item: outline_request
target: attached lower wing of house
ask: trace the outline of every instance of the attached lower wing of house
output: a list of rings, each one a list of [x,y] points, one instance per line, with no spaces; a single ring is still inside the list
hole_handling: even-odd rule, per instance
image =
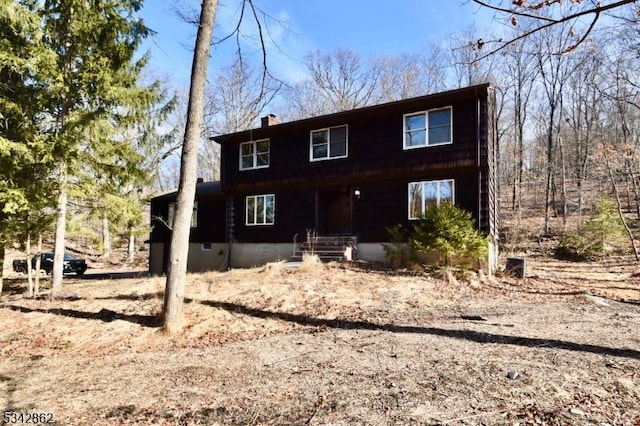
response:
[[[257,266],[271,261],[299,257],[304,249],[313,250],[329,258],[385,261],[383,244],[389,242],[388,228],[398,224],[408,227],[421,216],[426,207],[448,200],[471,212],[479,230],[489,236],[488,270],[492,270],[497,262],[498,228],[497,159],[495,96],[493,87],[488,83],[455,90],[286,123],[278,123],[274,115],[264,117],[260,128],[219,136],[211,139],[221,145],[221,182],[198,182],[191,229],[188,270],[195,271]],[[166,272],[176,191],[151,199],[150,273],[157,274]]]

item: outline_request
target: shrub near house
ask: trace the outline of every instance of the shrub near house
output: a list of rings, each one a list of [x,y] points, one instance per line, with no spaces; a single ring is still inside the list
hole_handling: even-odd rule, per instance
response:
[[[606,256],[622,248],[625,240],[625,228],[614,205],[613,201],[605,197],[601,197],[598,201],[593,215],[583,226],[579,231],[565,234],[561,239],[558,247],[556,251],[556,255],[561,258],[580,261],[592,260],[596,258]]]
[[[488,244],[488,238],[476,229],[471,214],[449,202],[445,202],[439,205],[432,205],[428,207],[418,221],[414,223],[408,232],[399,225],[387,229],[392,239],[392,244],[385,244],[385,250],[389,263],[396,267],[405,267],[414,264],[424,264],[441,267],[449,267],[453,266],[468,269],[477,267],[487,256]]]

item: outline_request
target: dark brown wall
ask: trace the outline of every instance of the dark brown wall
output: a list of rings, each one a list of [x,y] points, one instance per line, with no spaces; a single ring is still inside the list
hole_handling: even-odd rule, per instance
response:
[[[352,200],[351,232],[363,242],[388,241],[386,228],[398,224],[410,226],[408,218],[408,182],[454,178],[456,204],[472,213],[481,230],[489,233],[492,210],[488,204],[494,199],[494,177],[488,172],[495,150],[493,144],[491,90],[487,85],[482,87],[381,106],[279,125],[221,137],[223,168],[223,187],[226,194],[233,196],[234,216],[233,237],[238,242],[291,242],[294,235],[298,233],[298,241],[305,238],[307,229],[315,229],[322,233],[324,216],[322,205],[323,194],[329,191],[360,189],[360,198]],[[407,150],[403,150],[403,114],[452,106],[453,144]],[[348,158],[320,161],[309,161],[310,131],[347,124],[348,128]],[[276,223],[272,226],[245,226],[245,196],[271,193],[276,194]],[[270,167],[265,169],[239,171],[239,143],[265,138],[270,140]]]
[[[316,188],[292,190],[274,190],[276,202],[275,225],[245,226],[245,197],[256,193],[246,192],[234,195],[234,212],[235,216],[233,233],[235,242],[274,243],[290,243],[296,233],[298,242],[305,239],[307,230],[316,229],[316,190],[319,190],[318,201],[319,205],[318,212],[320,223],[324,218],[322,203],[322,195],[327,191],[337,191],[342,188],[325,186]],[[346,188],[352,193],[356,186],[360,192],[360,198],[353,197],[352,224],[351,233],[358,236],[360,242],[381,242],[390,240],[386,228],[399,224],[409,227],[413,221],[408,220],[408,186],[410,179],[397,179],[389,181],[367,182]],[[472,212],[476,221],[478,217],[478,174],[474,172],[447,174],[432,177],[436,179],[455,178],[455,203],[464,209]]]
[[[208,197],[198,198],[198,217],[197,228],[191,228],[190,241],[195,243],[208,242],[225,242],[225,234],[226,218],[225,201],[222,195],[214,198]],[[152,229],[149,242],[169,242],[171,237],[171,232],[165,224],[155,218],[160,216],[166,220],[168,216],[168,204],[174,200],[170,198],[166,198],[158,200],[152,200],[151,205],[151,223]]]
[[[278,126],[271,129],[256,129],[254,140],[269,137],[271,144],[270,168],[239,171],[239,144],[247,140],[241,139],[223,144],[223,178],[225,191],[242,191],[247,189],[304,187],[316,183],[338,183],[360,182],[364,180],[378,180],[382,177],[408,177],[442,173],[444,169],[476,167],[478,158],[477,127],[478,110],[476,98],[452,101],[441,100],[437,103],[427,102],[397,106],[392,108],[372,110],[370,114],[336,115],[288,126]],[[407,150],[403,150],[403,114],[446,106],[453,106],[453,144]],[[317,129],[348,124],[348,158],[309,162],[310,131]]]
[[[191,231],[191,242],[224,242],[231,236],[235,242],[290,243],[296,233],[298,241],[305,239],[307,230],[317,229],[321,233],[326,215],[322,206],[325,199],[346,190],[351,195],[356,187],[360,190],[360,198],[351,198],[352,218],[350,231],[363,242],[388,241],[386,228],[398,224],[410,226],[408,218],[408,182],[455,178],[455,203],[472,213],[481,230],[489,234],[496,226],[496,184],[494,167],[496,159],[494,112],[492,90],[487,84],[476,87],[379,106],[242,132],[217,138],[222,147],[222,191],[211,197],[199,197],[198,229]],[[403,150],[403,115],[447,106],[453,107],[453,144],[407,150]],[[310,162],[309,157],[310,131],[344,124],[348,125],[348,158]],[[245,196],[275,193],[276,208],[275,225],[245,226]],[[239,171],[239,146],[242,142],[270,138],[270,168],[254,170]],[[169,241],[170,231],[162,225],[151,221],[155,226],[151,235],[151,242]],[[169,199],[163,196],[151,203],[152,214],[166,217]]]

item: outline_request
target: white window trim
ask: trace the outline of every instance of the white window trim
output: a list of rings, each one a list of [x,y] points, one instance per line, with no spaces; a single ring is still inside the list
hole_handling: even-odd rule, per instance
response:
[[[348,158],[349,146],[349,128],[347,124],[311,130],[309,136],[310,134],[309,153],[309,158],[310,162],[324,161],[337,159]],[[341,156],[330,156],[330,148],[331,144],[330,137],[330,130],[335,128],[339,128],[344,126],[346,130],[345,139],[345,155]],[[313,158],[313,133],[321,131],[326,131],[328,134],[327,153],[327,157],[317,158]]]
[[[262,194],[258,195],[245,196],[245,226],[271,226],[275,225],[275,205],[276,201],[275,198],[275,194]],[[257,198],[265,198],[268,197],[273,197],[274,211],[274,218],[272,223],[266,223],[266,207],[264,212],[264,217],[265,223],[249,223],[248,204],[249,199],[251,198],[255,199],[254,204],[254,221],[257,216]],[[266,206],[266,201],[264,205]]]
[[[424,148],[434,147],[453,144],[453,129],[454,125],[453,120],[453,109],[451,105],[446,107],[441,107],[423,111],[419,111],[408,113],[403,115],[403,150],[408,150]],[[444,142],[432,144],[429,144],[429,113],[442,110],[447,110],[447,108],[450,112],[451,122],[449,130],[449,142]],[[424,130],[425,134],[425,139],[426,143],[424,146],[420,145],[416,146],[407,146],[407,142],[406,138],[407,134],[406,125],[406,118],[409,116],[419,115],[417,114],[425,114],[425,122],[426,126]]]
[[[239,148],[239,169],[240,171],[260,169],[268,168],[270,166],[271,154],[270,139],[266,138],[267,139],[262,139],[253,141],[249,141],[240,143]],[[269,142],[269,164],[260,166],[257,165],[257,158],[258,152],[257,154],[256,144],[262,142]],[[242,162],[243,157],[242,152],[242,145],[250,144],[254,145],[252,157],[252,161],[253,167],[243,167]]]
[[[409,220],[419,220],[420,218],[411,216],[411,185],[415,184],[419,184],[423,185],[422,193],[424,197],[424,184],[433,183],[447,182],[451,182],[451,194],[452,192],[451,202],[455,205],[455,179],[451,178],[447,179],[443,179],[424,181],[409,182],[407,186],[407,191],[408,199],[407,197],[408,217]],[[436,202],[439,207],[441,202],[440,197],[440,192],[438,189],[437,194],[437,198]],[[424,198],[421,200],[421,204],[424,209]]]

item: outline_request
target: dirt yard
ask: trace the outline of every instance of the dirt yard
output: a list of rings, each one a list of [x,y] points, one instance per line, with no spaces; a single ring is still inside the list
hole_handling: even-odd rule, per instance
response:
[[[0,304],[0,404],[6,413],[50,413],[56,425],[202,425],[223,424],[286,425],[374,425],[397,424],[462,425],[640,425],[640,268],[627,257],[603,263],[577,264],[534,258],[528,260],[529,279],[512,278],[448,280],[422,273],[395,273],[363,264],[347,266],[306,263],[296,269],[275,263],[259,269],[189,275],[185,309],[188,323],[182,335],[168,337],[158,328],[157,315],[161,308],[164,279],[116,271],[107,274],[91,269],[85,278],[65,278],[65,300],[49,301],[45,296],[35,300],[23,297],[25,277],[9,276]]]

